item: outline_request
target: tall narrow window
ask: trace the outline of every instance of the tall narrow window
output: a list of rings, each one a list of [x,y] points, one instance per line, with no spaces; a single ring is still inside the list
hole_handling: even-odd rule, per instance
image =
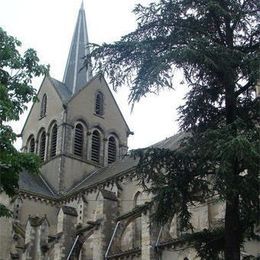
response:
[[[52,127],[51,136],[51,142],[50,153],[50,157],[52,158],[56,156],[57,140],[57,124],[56,124]]]
[[[104,101],[103,94],[100,92],[99,91],[96,95],[95,109],[95,113],[98,115],[103,115],[104,113]]]
[[[108,164],[112,163],[116,161],[117,150],[116,149],[116,141],[114,137],[112,136],[111,136],[108,141]]]
[[[29,151],[30,153],[34,153],[35,149],[35,141],[34,137],[31,137],[30,141],[29,142]]]
[[[83,126],[81,124],[77,124],[75,128],[74,143],[74,154],[78,156],[82,156],[83,154],[83,147],[84,135]]]
[[[41,106],[40,117],[44,117],[46,115],[47,103],[47,96],[45,93],[42,98]]]
[[[44,161],[45,157],[45,153],[46,141],[46,135],[45,131],[43,131],[40,137],[40,145],[39,154],[41,161]]]
[[[99,132],[96,130],[95,130],[92,135],[92,145],[91,156],[91,160],[99,163],[100,161],[100,150],[101,140]]]

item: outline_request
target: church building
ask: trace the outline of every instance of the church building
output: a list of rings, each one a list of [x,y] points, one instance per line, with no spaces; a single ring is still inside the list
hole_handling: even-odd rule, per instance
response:
[[[177,247],[177,241],[182,235],[178,228],[178,222],[175,217],[169,225],[161,227],[151,221],[151,213],[146,203],[150,201],[150,195],[143,192],[136,179],[133,177],[138,160],[129,157],[127,139],[132,132],[124,118],[102,73],[93,76],[89,69],[83,68],[83,57],[88,54],[88,35],[84,8],[82,4],[79,11],[62,82],[55,79],[48,75],[44,78],[37,95],[39,102],[34,103],[22,130],[22,151],[39,155],[42,164],[39,175],[32,175],[24,171],[20,175],[18,196],[10,200],[1,193],[1,203],[7,204],[14,214],[12,219],[0,219],[0,259],[5,260],[11,259],[40,260],[78,259],[82,260],[125,259],[144,260],[157,259],[170,260],[197,259],[195,250],[188,246]],[[192,221],[195,231],[220,225],[223,219],[225,208],[223,204],[212,200],[192,208]],[[182,133],[155,144],[156,147],[174,149],[178,146]],[[257,243],[252,241],[245,249],[250,255],[257,256],[258,250]]]

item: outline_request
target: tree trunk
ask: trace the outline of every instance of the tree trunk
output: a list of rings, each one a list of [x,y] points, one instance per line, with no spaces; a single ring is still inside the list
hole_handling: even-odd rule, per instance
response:
[[[233,187],[228,187],[226,204],[225,219],[225,249],[224,254],[226,260],[240,260],[240,244],[241,240],[239,210],[239,192]],[[226,124],[229,125],[233,123],[236,119],[236,104],[235,87],[231,84],[227,84],[226,91],[226,100],[225,98],[226,104]],[[231,169],[230,176],[232,185],[236,185],[236,179],[239,173],[237,169],[238,169],[238,163],[235,159]],[[235,126],[232,130],[232,135],[236,136],[236,131]]]
[[[226,203],[225,224],[225,259],[228,260],[240,260],[240,239],[241,235],[240,231],[239,210],[239,199],[237,194],[234,198],[232,198],[228,199]]]

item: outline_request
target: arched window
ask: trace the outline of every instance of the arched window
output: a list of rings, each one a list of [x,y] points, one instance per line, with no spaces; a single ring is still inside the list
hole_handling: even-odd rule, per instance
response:
[[[98,115],[103,115],[104,113],[104,101],[103,94],[100,92],[99,91],[96,95],[95,106],[95,113]]]
[[[56,156],[57,140],[57,124],[53,125],[51,133],[51,142],[50,153],[50,157],[52,158]]]
[[[75,155],[80,156],[82,156],[83,152],[83,147],[84,135],[83,126],[81,124],[77,124],[75,128],[74,139],[74,151],[73,151]]]
[[[145,203],[143,195],[139,190],[135,195],[134,198],[134,207],[136,207],[144,204]]]
[[[40,136],[40,143],[39,154],[41,161],[44,161],[45,157],[45,153],[46,141],[46,135],[45,131],[43,131]]]
[[[29,151],[30,153],[34,153],[35,149],[35,140],[33,136],[32,136],[29,141]]]
[[[47,103],[47,96],[45,93],[42,98],[41,106],[40,117],[44,117],[46,115]]]
[[[116,141],[114,137],[112,136],[111,136],[108,141],[108,164],[112,163],[116,161],[117,152],[116,145]]]
[[[92,135],[92,139],[91,156],[91,160],[99,163],[100,161],[100,150],[101,140],[100,133],[96,130],[95,130]]]

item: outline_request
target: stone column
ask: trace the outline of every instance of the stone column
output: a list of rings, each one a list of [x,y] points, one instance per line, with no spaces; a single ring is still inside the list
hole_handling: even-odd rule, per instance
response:
[[[57,230],[57,234],[60,234],[61,236],[58,243],[55,246],[55,259],[66,259],[71,248],[74,242],[76,237],[73,236],[75,229],[77,221],[77,217],[78,215],[76,209],[72,207],[67,206],[63,206],[59,211],[58,216]]]
[[[106,138],[103,139],[104,144],[103,149],[103,165],[106,166],[108,165],[108,151],[107,153],[108,149],[108,139]]]
[[[151,250],[152,250],[151,240],[150,231],[150,220],[148,214],[144,214],[144,212],[141,217],[142,232],[141,239],[141,248],[142,246],[141,259],[144,260],[148,260],[153,259]]]
[[[50,156],[49,157],[50,153],[49,150],[50,144],[49,146],[50,138],[50,134],[51,133],[47,132],[46,133],[45,148],[44,161],[48,160]]]
[[[93,234],[93,241],[95,241],[93,245],[93,259],[98,260],[103,260],[106,251],[114,229],[115,225],[115,219],[117,215],[118,207],[118,201],[116,196],[113,192],[105,190],[101,190],[99,195],[97,199],[97,206],[95,214],[95,220],[97,224],[100,223],[97,227]]]
[[[93,259],[98,260],[103,260],[104,256],[104,248],[103,241],[104,236],[102,230],[103,232],[103,223],[101,223],[101,225],[94,231],[93,236],[93,241],[95,241],[94,245],[93,246]],[[97,205],[95,213],[95,221],[104,217],[104,213],[103,215],[104,209],[104,202],[102,196],[99,195],[99,197],[97,200]]]
[[[8,259],[10,255],[10,252],[12,244],[12,218],[8,218],[2,217],[0,219],[0,259]],[[2,191],[0,198],[0,203],[6,206],[7,208],[12,209],[11,199],[3,192]]]
[[[87,145],[86,158],[87,160],[91,160],[91,147],[92,143],[91,140],[92,136],[92,132],[88,131],[87,134]]]

